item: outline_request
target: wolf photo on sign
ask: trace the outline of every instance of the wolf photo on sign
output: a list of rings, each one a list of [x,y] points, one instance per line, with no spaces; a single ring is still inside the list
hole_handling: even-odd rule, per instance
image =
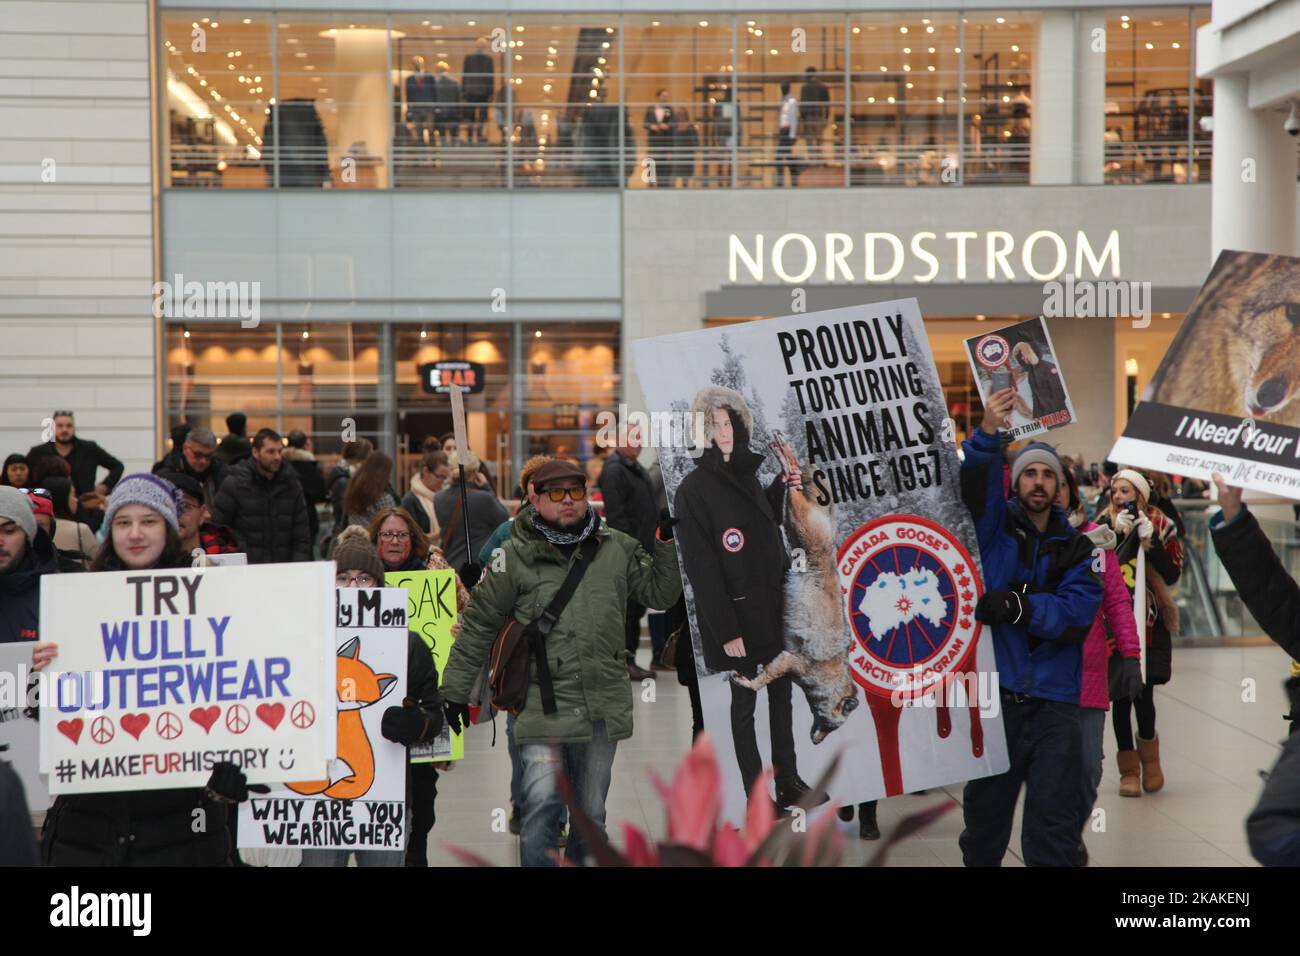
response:
[[[1075,420],[1074,412],[1045,321],[1042,316],[966,339],[965,343],[969,361],[974,374],[981,401],[987,403],[990,394],[1008,386],[1015,388],[1016,398],[1005,428],[1011,439],[1017,440],[1067,425]]]
[[[1222,251],[1110,455],[1113,460],[1205,480],[1221,473],[1229,483],[1246,489],[1300,499],[1300,258],[1226,250]]]
[[[659,457],[670,507],[678,519],[677,538],[706,728],[722,752],[727,819],[742,820],[755,746],[764,766],[812,785],[839,753],[839,770],[827,788],[832,799],[847,804],[999,773],[1008,765],[1000,712],[980,713],[974,699],[953,706],[914,707],[921,697],[941,694],[956,678],[995,672],[991,645],[966,610],[980,578],[973,523],[959,496],[956,448],[943,434],[946,406],[916,301],[904,300],[752,322],[632,342],[647,410],[707,413],[710,448],[660,447]],[[873,633],[865,588],[879,577],[902,608],[881,616]],[[785,752],[785,694],[790,693],[794,760]],[[729,436],[735,455],[716,462]],[[758,692],[753,708],[735,686]],[[866,531],[867,526],[886,515],[900,519]],[[692,485],[714,488],[713,494],[692,494]],[[734,501],[714,500],[730,485]],[[920,579],[915,601],[906,593]]]

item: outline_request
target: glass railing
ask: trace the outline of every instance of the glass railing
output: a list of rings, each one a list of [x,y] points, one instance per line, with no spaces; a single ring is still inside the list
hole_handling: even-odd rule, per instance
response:
[[[1177,504],[1186,530],[1183,540],[1184,566],[1180,580],[1173,591],[1180,614],[1181,632],[1177,640],[1183,644],[1208,645],[1239,637],[1262,636],[1263,630],[1242,601],[1215,551],[1208,527],[1209,520],[1218,510],[1217,504],[1206,500],[1178,500]],[[1286,506],[1266,506],[1255,509],[1257,519],[1283,566],[1294,577],[1300,580],[1300,525],[1284,516]]]

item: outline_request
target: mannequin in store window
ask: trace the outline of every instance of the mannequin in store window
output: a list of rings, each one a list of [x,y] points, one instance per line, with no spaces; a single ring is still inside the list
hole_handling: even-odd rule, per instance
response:
[[[659,89],[655,96],[655,102],[646,107],[642,128],[646,131],[646,144],[647,156],[653,162],[654,176],[648,179],[648,185],[670,187],[674,185],[675,171],[673,166],[674,142],[676,123],[674,109],[669,100],[668,89]]]
[[[432,145],[434,138],[436,111],[436,83],[434,77],[425,72],[425,59],[417,55],[412,58],[412,73],[406,80],[407,122],[412,125],[416,140],[423,145]]]
[[[494,95],[495,62],[487,51],[489,44],[486,38],[480,37],[476,43],[476,49],[465,57],[462,70],[464,108],[468,140],[472,143],[487,143],[486,126],[488,106]]]

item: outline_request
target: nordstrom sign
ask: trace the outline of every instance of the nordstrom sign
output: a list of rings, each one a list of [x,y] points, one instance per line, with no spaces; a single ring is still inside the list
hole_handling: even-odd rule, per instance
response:
[[[1118,230],[1111,230],[1102,241],[1092,241],[1082,229],[1069,236],[1050,230],[1036,230],[1019,241],[1010,231],[916,231],[909,238],[889,232],[865,232],[859,237],[845,233],[828,233],[818,238],[797,232],[784,233],[769,240],[764,234],[756,234],[748,241],[733,232],[729,239],[729,278],[731,282],[776,280],[795,284],[816,278],[829,282],[901,282],[904,276],[916,283],[934,282],[942,270],[946,281],[1049,281],[1067,273],[1079,278],[1101,278],[1108,269],[1111,278],[1120,277],[1120,247]]]

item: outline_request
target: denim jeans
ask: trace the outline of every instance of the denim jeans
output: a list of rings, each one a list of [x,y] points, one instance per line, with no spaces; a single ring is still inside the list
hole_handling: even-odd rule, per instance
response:
[[[1080,721],[1082,737],[1082,762],[1083,772],[1079,832],[1085,833],[1090,823],[1103,773],[1103,746],[1106,724],[1106,710],[1092,708],[1080,708]]]
[[[557,781],[557,774],[563,771],[571,783],[578,805],[603,830],[606,815],[605,806],[617,744],[609,739],[605,721],[597,721],[593,725],[591,741],[584,743],[524,744],[519,746],[522,769],[522,791],[521,860],[524,867],[555,866],[552,854],[558,847],[558,840],[565,814],[565,805]],[[580,864],[585,861],[586,849],[577,827],[572,827],[565,850],[565,859]]]
[[[359,850],[335,849],[303,849],[301,867],[347,867],[350,854],[355,854],[358,867],[402,867],[405,863],[405,852],[398,850]]]
[[[959,840],[965,866],[1000,866],[1011,838],[1015,807],[1022,783],[1026,789],[1021,838],[1023,858],[1027,866],[1075,866],[1080,836],[1079,807],[1082,770],[1082,740],[1078,705],[1039,699],[1016,703],[1003,691],[1002,702],[1010,765],[1006,773],[969,782],[964,791],[964,829]]]

